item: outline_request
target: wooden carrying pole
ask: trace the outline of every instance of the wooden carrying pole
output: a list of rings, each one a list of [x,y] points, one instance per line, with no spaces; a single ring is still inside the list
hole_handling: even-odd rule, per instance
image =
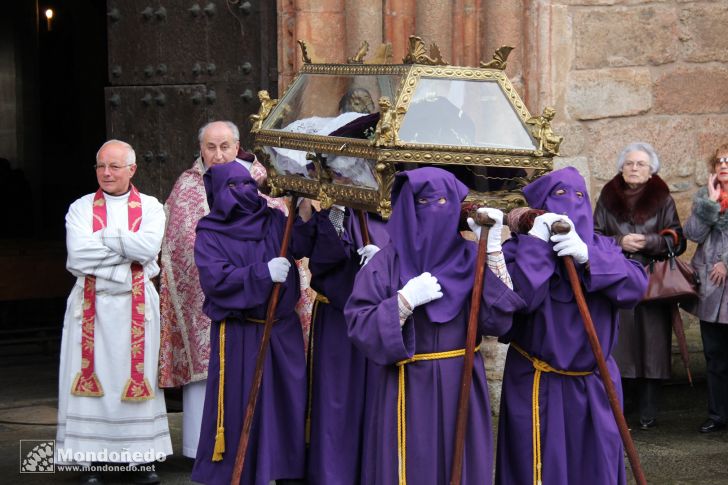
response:
[[[363,245],[364,246],[371,244],[370,236],[369,233],[368,228],[367,215],[366,211],[362,210],[357,211],[358,214],[360,229]]]
[[[468,409],[474,362],[474,352],[478,318],[482,296],[484,275],[487,255],[487,240],[489,232],[495,221],[491,219],[485,214],[476,213],[476,223],[482,226],[478,244],[474,283],[472,293],[466,340],[465,351],[456,422],[456,428],[452,467],[451,472],[450,485],[459,485],[461,480],[465,440],[467,425]]]
[[[601,347],[584,295],[572,256],[565,256],[561,258],[564,263],[584,326],[597,363],[601,379],[604,385],[611,408],[623,442],[637,485],[647,485],[635,446],[626,423],[614,385],[607,367]],[[571,226],[564,221],[557,221],[551,226],[552,233],[559,234],[565,234],[571,230]]]
[[[281,286],[281,283],[274,283],[267,309],[263,333],[256,360],[254,375],[245,411],[244,419],[231,480],[231,485],[239,485],[245,462],[245,457],[249,441],[249,437],[262,380],[263,368],[268,348]],[[297,196],[292,196],[280,251],[280,257],[286,257],[291,236],[292,228],[296,215]],[[292,270],[296,270],[295,266]]]

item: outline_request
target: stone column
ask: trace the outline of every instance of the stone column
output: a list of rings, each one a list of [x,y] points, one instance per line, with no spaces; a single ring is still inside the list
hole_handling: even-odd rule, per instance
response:
[[[294,0],[278,0],[278,66],[279,96],[283,93],[292,80],[296,70],[296,57],[300,56],[295,36],[296,16]]]
[[[414,34],[415,28],[415,0],[385,0],[384,5],[384,40],[392,44],[392,63],[401,63],[408,50],[408,36]]]
[[[519,57],[520,71],[517,75],[520,82],[516,87],[523,93],[523,98],[526,105],[532,113],[541,113],[544,106],[553,104],[551,85],[551,75],[552,71],[551,54],[551,0],[523,0],[523,29],[521,37],[523,46]],[[514,71],[508,71],[509,75]]]
[[[371,56],[379,45],[383,42],[383,6],[381,2],[362,2],[359,0],[345,0],[346,22],[346,39],[345,54],[346,58],[353,56],[361,44],[365,39],[369,44],[369,51],[368,56]]]
[[[524,15],[524,0],[489,0],[484,2],[482,19],[483,23],[482,29],[483,33],[480,51],[480,60],[489,61],[496,49],[503,45],[510,45],[515,47],[508,60],[506,72],[516,86],[517,91],[522,92],[523,80],[523,67],[524,58],[531,55],[526,45],[523,29]]]
[[[344,62],[346,58],[345,52],[346,44],[346,37],[343,31],[345,27],[345,19],[344,0],[296,0],[295,34],[297,39],[305,40],[315,57],[325,62]],[[296,70],[300,67],[301,61],[299,56],[296,63]]]
[[[445,61],[450,62],[453,56],[451,31],[453,24],[453,9],[450,2],[443,2],[439,0],[418,0],[416,5],[415,22],[415,35],[420,36],[428,47],[432,42],[437,44]]]

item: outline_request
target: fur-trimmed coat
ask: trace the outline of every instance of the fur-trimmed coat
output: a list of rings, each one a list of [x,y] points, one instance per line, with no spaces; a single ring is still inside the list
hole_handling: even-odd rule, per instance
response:
[[[716,286],[710,281],[709,274],[715,262],[721,261],[728,266],[728,211],[721,214],[719,203],[709,199],[707,187],[701,187],[694,197],[692,210],[685,226],[685,235],[690,240],[696,242],[698,246],[691,262],[700,279],[700,298],[695,308],[685,308],[703,321],[728,324],[728,304],[720,305],[725,299],[726,285]]]
[[[608,236],[613,236],[618,245],[624,235],[631,233],[644,234],[647,240],[645,248],[637,253],[624,253],[627,258],[639,260],[644,265],[651,260],[665,258],[668,250],[666,242],[659,232],[664,229],[673,229],[678,233],[680,241],[675,251],[678,255],[685,251],[686,244],[674,201],[665,182],[658,175],[652,175],[648,181],[644,191],[635,204],[634,209],[630,211],[625,202],[625,191],[628,187],[620,173],[603,187],[595,208],[594,220],[595,232]]]
[[[620,173],[603,187],[595,208],[594,221],[595,232],[613,237],[618,245],[624,235],[631,233],[646,235],[646,246],[638,253],[622,253],[628,258],[646,264],[654,259],[661,259],[667,256],[668,247],[664,237],[658,234],[662,229],[674,229],[680,238],[675,254],[684,252],[686,244],[674,201],[665,182],[658,175],[652,175],[631,211],[625,201],[628,187]],[[637,378],[666,379],[670,377],[671,363],[671,310],[668,304],[649,302],[639,304],[634,310],[621,310],[618,342],[613,352],[623,377]]]

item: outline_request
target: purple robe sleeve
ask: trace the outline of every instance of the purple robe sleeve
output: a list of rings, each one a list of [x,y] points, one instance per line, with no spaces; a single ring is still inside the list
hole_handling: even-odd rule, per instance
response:
[[[315,248],[316,242],[316,235],[315,214],[309,221],[303,222],[301,218],[297,218],[294,224],[292,232],[291,241],[289,246],[292,255],[295,259],[299,259],[309,257]]]
[[[349,337],[360,350],[371,360],[382,365],[393,364],[414,355],[415,349],[414,331],[411,317],[402,329],[399,323],[397,287],[392,282],[398,281],[399,276],[392,274],[393,251],[387,251],[386,254],[379,254],[360,270],[356,278],[353,291],[344,309]]]
[[[485,335],[496,336],[502,336],[510,330],[512,323],[512,314],[525,308],[525,302],[512,290],[495,275],[490,269],[486,268],[484,276],[482,299],[480,306],[479,319],[479,328],[481,333]]]
[[[337,233],[328,217],[328,211],[323,211],[316,214],[316,244],[310,258],[311,272],[320,275],[338,269],[343,265],[347,263],[351,256],[351,247],[349,235],[345,233],[341,238]]]
[[[342,311],[352,291],[355,277],[359,270],[359,257],[355,252],[350,233],[346,232],[339,236],[328,217],[328,211],[321,211],[317,216],[316,244],[309,261],[309,267],[312,274],[311,287],[328,298],[332,306],[338,310]]]
[[[602,236],[596,236],[594,243],[589,248],[589,270],[584,272],[582,279],[585,288],[588,293],[601,292],[619,308],[630,309],[634,307],[643,299],[647,286],[647,276],[645,270],[639,262],[628,259],[623,255],[620,248],[609,238]]]
[[[223,251],[222,246],[215,235],[206,231],[198,231],[195,243],[195,261],[199,271],[201,286],[207,298],[213,301],[216,307],[230,311],[253,308],[267,303],[273,284],[266,262],[257,262],[250,265],[239,267],[233,264]]]
[[[525,302],[526,310],[529,314],[541,306],[550,293],[550,280],[556,269],[556,257],[550,244],[534,236],[524,235],[519,234],[512,237],[503,247],[508,269],[514,285],[514,289]]]
[[[632,308],[641,301],[646,289],[647,279],[645,272],[640,264],[624,257],[621,250],[611,238],[597,235],[589,248],[589,271],[582,265],[577,265],[577,271],[587,293],[600,293],[620,308]],[[556,273],[566,279],[566,272],[553,251],[552,245],[532,236],[516,235],[504,246],[508,268],[513,280],[515,290],[526,303],[528,314],[541,307],[546,298],[551,296],[552,278]],[[563,283],[568,285],[568,280]]]

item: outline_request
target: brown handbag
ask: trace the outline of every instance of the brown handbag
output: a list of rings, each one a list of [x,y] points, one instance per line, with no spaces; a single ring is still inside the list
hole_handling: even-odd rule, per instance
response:
[[[674,248],[678,242],[678,235],[674,230],[666,229],[659,233],[664,236],[672,236],[665,238],[668,246],[668,254],[665,260],[652,261],[645,266],[649,279],[648,286],[643,301],[663,301],[667,300],[682,301],[698,298],[699,279],[692,267],[678,258],[675,254]]]

